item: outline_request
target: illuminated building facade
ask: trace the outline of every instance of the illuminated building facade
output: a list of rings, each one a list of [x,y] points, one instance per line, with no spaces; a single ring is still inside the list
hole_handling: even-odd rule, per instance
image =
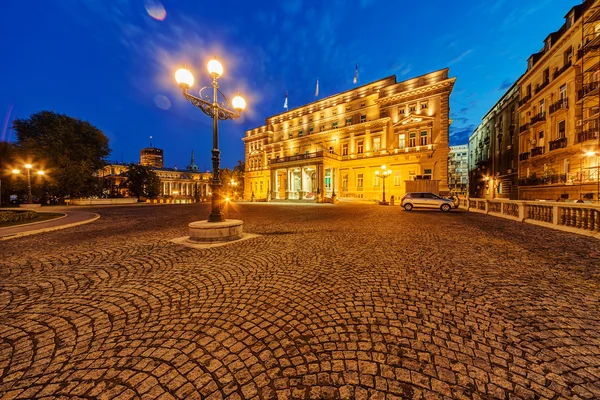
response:
[[[386,183],[386,193],[400,198],[405,193],[407,180],[426,179],[439,181],[439,193],[448,193],[449,115],[449,97],[456,78],[448,78],[448,69],[444,69],[398,83],[392,76],[361,86],[267,118],[266,125],[247,131],[243,139],[245,146],[245,199],[279,199],[318,200],[340,198],[381,199],[383,180],[374,173],[384,165],[392,172]]]
[[[450,150],[448,160],[448,186],[450,193],[460,195],[466,195],[468,188],[468,145],[459,145],[455,146],[450,146]]]
[[[151,141],[150,147],[141,149],[140,152],[140,164],[144,166],[148,166],[156,168],[164,168],[164,153],[162,149],[157,148],[153,147]]]
[[[600,108],[598,75],[600,71],[600,1],[588,0],[572,8],[565,17],[565,22],[559,30],[548,35],[541,51],[530,56],[527,70],[518,82],[521,98],[518,110],[520,114],[519,135],[519,198],[527,200],[536,199],[557,200],[598,199],[598,165],[600,148],[599,127]]]

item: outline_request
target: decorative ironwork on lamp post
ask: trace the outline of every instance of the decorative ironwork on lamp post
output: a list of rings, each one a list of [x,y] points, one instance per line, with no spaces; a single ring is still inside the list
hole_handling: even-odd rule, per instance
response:
[[[219,90],[218,79],[223,73],[223,66],[218,60],[213,59],[208,62],[207,67],[208,71],[212,78],[213,96],[203,95],[202,91],[211,87],[206,86],[199,90],[199,97],[191,95],[186,91],[194,84],[194,78],[192,74],[189,70],[182,68],[176,71],[175,78],[182,90],[183,96],[195,106],[199,108],[207,115],[213,118],[213,146],[212,155],[213,177],[211,184],[212,197],[211,202],[212,209],[207,222],[221,222],[225,220],[221,209],[222,203],[222,183],[220,177],[220,151],[218,145],[218,120],[239,119],[247,103],[239,94],[232,99],[231,104],[234,110],[229,110],[229,101],[225,95]],[[225,101],[219,102],[218,95],[220,94]]]
[[[385,194],[385,179],[390,175],[392,171],[387,169],[386,165],[382,165],[381,170],[382,171],[377,170],[376,172],[375,170],[375,175],[382,178],[383,182],[383,194],[382,203],[380,204],[384,205],[388,203],[386,203]]]
[[[24,166],[27,172],[26,175],[27,175],[28,189],[28,199],[27,204],[33,204],[32,194],[31,187],[31,174],[30,170],[32,169],[32,165],[28,163],[24,165]],[[43,170],[39,170],[38,169],[37,174],[41,176],[45,175],[45,173]],[[13,174],[19,174],[21,171],[18,169],[14,169],[12,170]]]

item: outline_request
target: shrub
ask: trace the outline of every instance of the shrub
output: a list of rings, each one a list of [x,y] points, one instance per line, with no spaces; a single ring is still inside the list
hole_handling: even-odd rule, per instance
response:
[[[10,222],[14,222],[26,220],[33,219],[37,217],[37,212],[29,210],[27,211],[14,211],[0,211],[0,223]]]

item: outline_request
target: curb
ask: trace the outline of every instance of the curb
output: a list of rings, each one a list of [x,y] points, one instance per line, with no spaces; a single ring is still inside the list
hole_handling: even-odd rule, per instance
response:
[[[41,211],[35,211],[38,213],[46,213],[61,214],[63,215],[49,220],[34,222],[23,224],[7,227],[0,228],[0,232],[1,234],[3,228],[11,228],[17,226],[21,227],[22,226],[27,226],[39,224],[59,220],[63,218],[67,217],[67,213],[61,212]]]
[[[0,241],[12,239],[35,234],[47,232],[64,229],[90,223],[100,218],[100,214],[94,213],[96,216],[87,220],[76,222],[69,224],[62,225],[35,230],[28,231],[0,237]],[[41,222],[47,222],[46,220]]]

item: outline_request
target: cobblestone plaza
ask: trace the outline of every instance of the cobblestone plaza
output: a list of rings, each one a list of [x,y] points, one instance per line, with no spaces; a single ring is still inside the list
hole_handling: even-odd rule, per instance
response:
[[[102,208],[92,209],[102,217],[93,223],[69,229],[0,242],[0,398],[235,399],[556,399],[600,399],[600,243],[590,238],[478,214],[462,212],[403,211],[398,207],[343,204],[334,205],[234,204],[227,217],[244,220],[244,230],[261,236],[229,245],[200,250],[180,246],[168,240],[186,235],[188,223],[208,216],[207,204]]]

